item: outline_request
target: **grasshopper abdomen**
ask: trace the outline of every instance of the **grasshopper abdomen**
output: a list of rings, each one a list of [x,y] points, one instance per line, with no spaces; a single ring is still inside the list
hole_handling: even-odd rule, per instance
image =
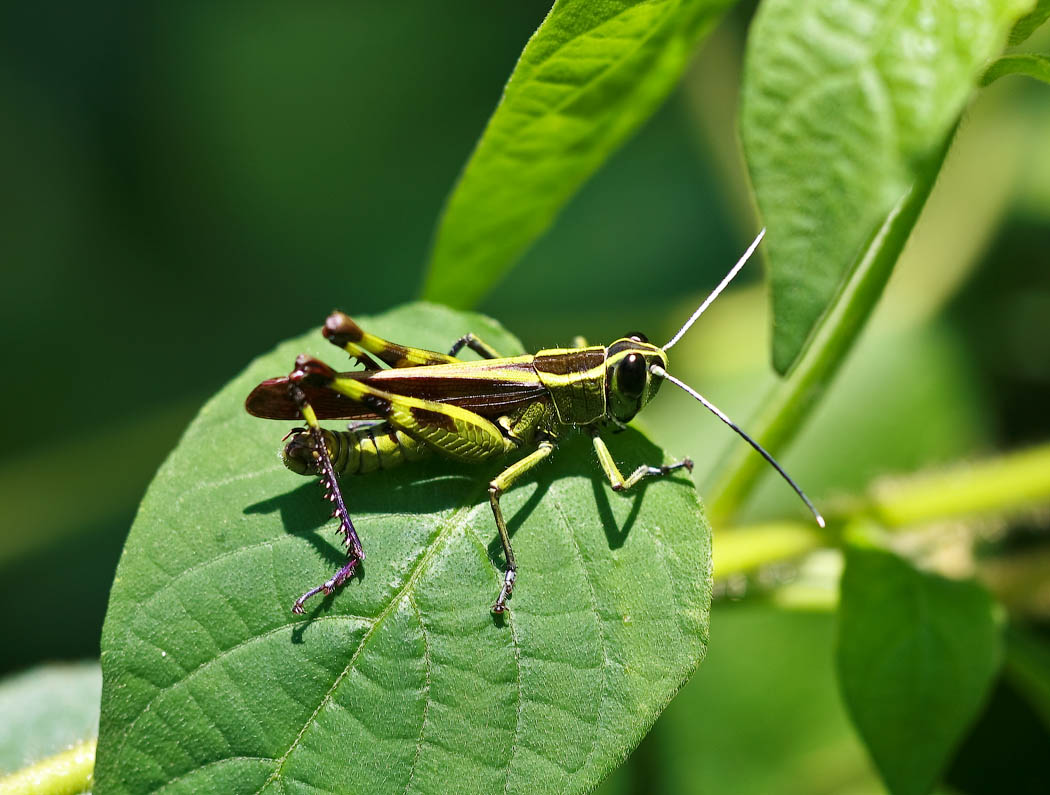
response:
[[[334,471],[340,475],[366,474],[378,470],[392,469],[404,463],[418,461],[428,456],[430,451],[424,444],[384,422],[366,424],[343,431],[321,430]],[[286,466],[298,474],[313,474],[317,473],[316,458],[316,447],[312,435],[298,428],[287,441],[281,455]]]

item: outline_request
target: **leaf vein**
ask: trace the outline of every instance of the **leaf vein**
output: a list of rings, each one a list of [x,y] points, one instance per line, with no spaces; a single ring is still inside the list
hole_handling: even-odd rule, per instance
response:
[[[299,624],[301,620],[296,620],[276,627],[261,634],[250,637],[233,646],[223,650],[218,655],[203,662],[184,676],[168,685],[159,689],[130,723],[124,731],[115,756],[119,756],[131,735],[136,724],[141,717],[146,714],[157,700],[165,693],[185,683],[198,674],[205,668],[244,647]],[[359,616],[341,615],[317,617],[314,621],[347,620],[354,620],[366,623],[370,620]]]
[[[594,754],[597,747],[598,730],[602,721],[602,713],[606,703],[609,673],[612,664],[608,654],[608,645],[603,622],[598,609],[596,592],[585,560],[568,518],[564,513],[562,500],[555,500],[554,505],[556,513],[561,519],[581,569],[588,588],[590,605],[598,628],[602,661],[602,677],[594,723],[594,731],[591,738],[591,746],[581,768],[586,768]]]
[[[277,761],[270,757],[242,756],[234,756],[212,761],[177,776],[159,787],[155,792],[161,792],[191,775],[211,767],[216,767],[233,762],[246,761],[256,761],[266,763]]]
[[[425,678],[424,691],[424,706],[419,735],[408,779],[405,788],[406,795],[410,791],[424,742],[429,715],[431,700],[430,696],[432,663],[429,645],[428,633],[421,612],[414,598],[410,593],[409,600],[418,621],[423,643],[423,651]]]
[[[430,562],[444,546],[454,529],[461,523],[465,527],[464,517],[468,517],[476,506],[471,502],[460,507],[445,521],[434,539],[419,557],[400,590],[392,596],[389,603],[379,614],[358,645],[346,667],[337,677],[316,708],[294,739],[285,753],[279,758],[277,766],[269,778],[255,795],[259,795],[270,783],[278,778],[288,758],[301,741],[306,732],[326,705],[332,701],[335,691],[353,669],[359,656],[375,632],[409,593]]]

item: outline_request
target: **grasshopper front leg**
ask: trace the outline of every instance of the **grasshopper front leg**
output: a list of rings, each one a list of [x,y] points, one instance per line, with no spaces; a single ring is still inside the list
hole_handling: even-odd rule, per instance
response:
[[[590,430],[594,447],[598,456],[599,462],[614,491],[621,492],[629,489],[645,478],[650,477],[664,476],[683,468],[692,473],[693,463],[689,457],[670,465],[655,466],[641,465],[625,480],[604,441],[600,436],[597,428],[593,427]]]
[[[493,613],[503,613],[506,609],[506,602],[511,596],[516,578],[517,568],[506,523],[499,502],[500,496],[518,479],[552,453],[554,449],[554,443],[545,440],[540,442],[536,450],[510,466],[489,483],[489,498],[504,551],[506,566],[503,584],[496,601],[491,609]]]

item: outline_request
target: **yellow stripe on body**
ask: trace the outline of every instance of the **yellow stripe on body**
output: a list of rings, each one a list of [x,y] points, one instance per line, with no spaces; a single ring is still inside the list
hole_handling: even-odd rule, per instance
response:
[[[531,365],[535,357],[531,354],[501,359],[469,361],[465,362],[455,361],[451,363],[427,366],[405,367],[369,373],[369,381],[380,390],[385,380],[439,379],[445,378],[475,380],[491,384],[493,381],[532,384],[537,382],[537,376]]]

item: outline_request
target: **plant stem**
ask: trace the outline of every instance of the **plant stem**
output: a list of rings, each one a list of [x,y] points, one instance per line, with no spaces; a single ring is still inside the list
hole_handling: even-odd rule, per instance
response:
[[[81,743],[66,751],[48,758],[4,778],[0,779],[0,795],[75,795],[89,791],[92,782],[96,743],[95,739]]]
[[[872,521],[887,529],[903,529],[937,521],[993,515],[1007,516],[1050,503],[1050,442],[1040,446],[934,472],[921,473],[910,478],[883,481],[873,485],[866,496],[843,503],[844,509],[828,513],[829,529],[823,533],[808,522],[784,521],[741,527],[716,533],[714,537],[714,571],[716,579],[749,572],[768,564],[798,557],[818,547],[837,543],[845,526],[859,520]]]
[[[801,358],[788,376],[774,387],[757,416],[748,423],[753,435],[767,449],[775,453],[783,448],[800,429],[839,369],[874,309],[935,182],[954,136],[954,127],[941,147],[920,171],[911,188],[891,211],[858,260],[835,300],[827,310]],[[766,470],[764,461],[743,445],[736,445],[724,458],[715,471],[719,473],[706,492],[712,495],[707,504],[713,523],[721,523],[731,518]]]
[[[1015,512],[1045,501],[1050,493],[1050,444],[940,471],[926,473],[900,481],[885,481],[875,484],[870,492],[865,512],[886,528],[899,528],[940,520],[990,513],[1002,514]]]
[[[733,575],[749,573],[773,562],[794,559],[826,543],[829,538],[809,522],[782,521],[759,524],[736,528],[714,534],[713,566],[715,579],[719,580]]]

